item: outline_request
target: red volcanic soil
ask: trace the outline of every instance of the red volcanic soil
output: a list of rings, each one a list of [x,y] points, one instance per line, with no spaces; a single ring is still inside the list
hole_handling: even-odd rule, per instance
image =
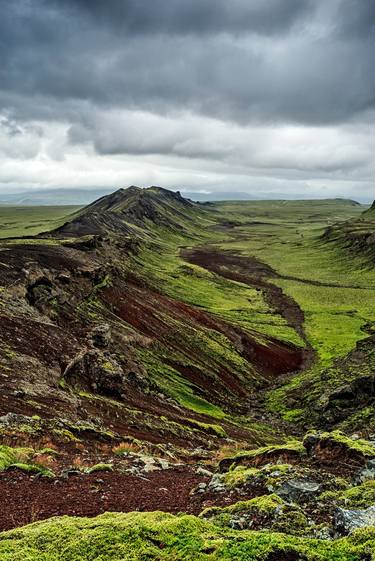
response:
[[[208,478],[195,474],[192,468],[182,466],[171,469],[153,472],[139,476],[123,474],[116,472],[99,472],[92,474],[74,474],[65,478],[51,479],[25,474],[16,470],[0,474],[0,495],[2,499],[2,506],[0,512],[0,531],[6,530],[51,517],[64,515],[93,517],[106,512],[159,511],[173,513],[184,512],[196,515],[208,506],[227,504],[236,500],[224,495],[196,494],[191,492],[200,482],[207,482]],[[257,490],[244,497],[251,498],[263,491]]]
[[[303,337],[303,331],[302,327],[304,319],[303,313],[296,302],[283,293],[281,289],[275,285],[267,281],[271,278],[277,278],[278,274],[271,267],[255,258],[246,256],[237,255],[230,252],[209,247],[198,247],[188,250],[182,250],[182,256],[186,261],[200,266],[210,271],[232,280],[253,286],[260,289],[263,293],[267,301],[285,318],[289,325],[293,326]]]
[[[18,471],[7,472],[0,475],[0,494],[2,498],[2,507],[0,513],[0,531],[24,525],[31,522],[61,515],[94,516],[109,511],[127,512],[134,511],[153,511],[158,510],[174,513],[182,511],[199,513],[200,508],[199,499],[191,500],[189,493],[198,483],[204,481],[203,477],[195,475],[192,470],[176,469],[154,472],[140,477],[113,472],[98,472],[90,475],[84,474],[71,475],[67,479],[62,478],[50,480],[42,477],[33,477]]]

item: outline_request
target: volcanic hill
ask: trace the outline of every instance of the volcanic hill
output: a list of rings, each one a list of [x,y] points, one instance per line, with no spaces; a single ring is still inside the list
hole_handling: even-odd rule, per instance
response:
[[[352,532],[344,506],[367,510],[358,517],[371,521],[375,501],[373,493],[375,368],[373,313],[375,309],[371,267],[361,276],[348,272],[346,245],[338,241],[344,229],[372,224],[371,214],[350,201],[293,201],[199,204],[158,186],[145,189],[132,186],[106,196],[68,216],[58,228],[38,235],[0,240],[0,491],[4,500],[0,523],[2,530],[58,515],[96,515],[111,511],[133,514],[104,515],[95,522],[57,518],[20,533],[0,534],[0,559],[8,560],[9,545],[20,559],[26,550],[37,559],[39,543],[47,543],[50,552],[59,551],[54,523],[61,524],[61,531],[92,541],[92,524],[99,524],[94,549],[100,559],[108,537],[113,547],[152,559],[229,559],[296,560],[329,559],[370,559],[373,535],[366,531],[355,538],[332,539]],[[62,560],[79,559],[78,540],[68,541]],[[151,511],[199,515],[176,517]],[[336,278],[338,265],[349,277]]]

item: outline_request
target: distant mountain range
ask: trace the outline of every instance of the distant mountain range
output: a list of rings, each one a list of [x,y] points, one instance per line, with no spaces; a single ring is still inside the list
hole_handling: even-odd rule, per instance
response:
[[[0,193],[0,204],[13,205],[71,205],[84,206],[91,203],[99,198],[114,192],[115,188],[104,187],[91,189],[75,188],[47,189],[41,189],[9,194],[4,194]],[[224,191],[219,192],[207,193],[188,191],[181,189],[182,195],[186,198],[196,201],[204,202],[209,201],[242,200],[288,199],[307,199],[306,195],[299,194],[292,197],[288,194],[284,193],[263,193],[259,196],[255,196],[251,194],[242,192]],[[363,200],[361,197],[361,202],[370,202]]]

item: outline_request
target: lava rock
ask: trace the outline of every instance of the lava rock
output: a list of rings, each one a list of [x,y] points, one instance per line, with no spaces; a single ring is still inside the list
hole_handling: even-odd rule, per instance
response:
[[[146,375],[139,372],[133,371],[131,371],[127,373],[126,378],[127,376],[127,381],[132,385],[144,391],[148,389],[149,387],[149,381]]]
[[[320,494],[321,490],[321,485],[314,481],[293,479],[285,482],[277,491],[276,489],[276,494],[290,502],[307,502],[313,499]]]
[[[342,508],[337,508],[334,518],[334,527],[337,533],[344,535],[352,533],[356,529],[372,526],[375,526],[375,506],[372,506],[364,510],[346,510]]]
[[[111,327],[107,324],[100,324],[95,327],[92,331],[90,335],[92,341],[95,347],[104,348],[108,347],[111,341]]]
[[[126,393],[126,377],[121,367],[113,357],[108,353],[103,354],[95,350],[91,350],[77,356],[66,368],[63,376],[69,384],[78,386],[103,395],[115,397],[120,397]]]

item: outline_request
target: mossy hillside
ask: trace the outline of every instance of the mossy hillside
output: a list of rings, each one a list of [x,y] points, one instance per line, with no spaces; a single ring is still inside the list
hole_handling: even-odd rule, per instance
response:
[[[330,541],[308,539],[272,532],[238,531],[220,527],[193,516],[175,516],[163,513],[132,513],[128,514],[108,513],[93,519],[77,518],[55,518],[0,534],[0,560],[5,561],[96,561],[137,561],[149,559],[175,561],[263,561],[287,554],[296,559],[300,558],[306,561],[359,561],[374,559],[375,530],[370,528],[355,532],[351,537]]]
[[[224,224],[231,221],[235,226],[220,230],[221,239],[217,246],[245,255],[254,256],[270,265],[283,278],[271,279],[298,303],[305,315],[305,329],[309,342],[316,351],[316,361],[313,367],[301,375],[293,377],[291,382],[271,393],[268,400],[268,409],[282,414],[285,420],[293,421],[309,414],[304,403],[296,404],[287,398],[299,389],[301,394],[312,402],[327,388],[327,384],[337,385],[335,370],[330,371],[323,382],[322,377],[335,361],[353,350],[358,341],[366,337],[365,327],[373,320],[375,308],[374,271],[358,259],[348,258],[348,254],[336,247],[322,242],[321,236],[327,226],[361,215],[363,208],[348,201],[277,201],[233,203],[219,203],[212,205]],[[285,331],[274,325],[279,337],[285,339]],[[257,329],[262,330],[260,324]]]
[[[164,392],[182,406],[195,412],[205,414],[218,419],[225,417],[225,413],[220,407],[216,406],[204,399],[194,393],[194,385],[180,376],[176,370],[162,362],[158,362],[150,353],[146,353],[142,350],[142,356],[147,368],[149,376],[158,389]]]
[[[303,342],[297,333],[287,323],[285,319],[266,303],[260,291],[242,283],[226,279],[195,265],[187,265],[180,255],[180,247],[174,243],[168,244],[163,243],[162,250],[156,251],[154,247],[145,248],[137,258],[140,274],[147,276],[148,282],[153,283],[164,292],[172,297],[205,310],[218,316],[245,329],[276,338],[302,346]],[[205,240],[200,237],[200,244]],[[210,241],[215,239],[212,234]]]

